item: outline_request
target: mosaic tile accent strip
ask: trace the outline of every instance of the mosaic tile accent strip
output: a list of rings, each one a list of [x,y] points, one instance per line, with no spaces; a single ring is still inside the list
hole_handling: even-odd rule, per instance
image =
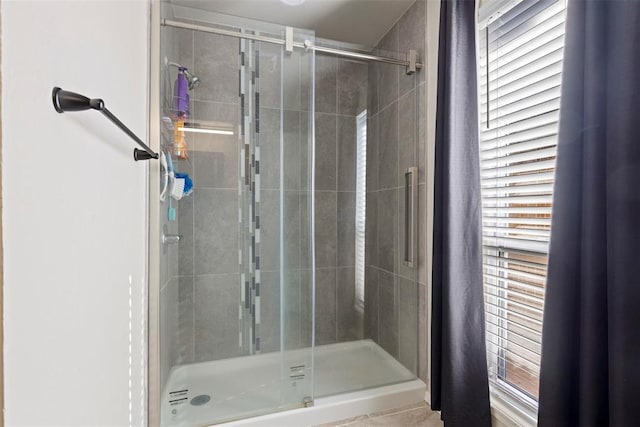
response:
[[[260,186],[260,88],[259,45],[255,41],[239,39],[239,99],[240,119],[238,146],[240,151],[239,164],[238,194],[240,199],[239,225],[240,237],[239,247],[241,248],[240,263],[241,279],[239,284],[241,299],[239,306],[239,343],[243,354],[255,354],[261,352],[260,327]]]

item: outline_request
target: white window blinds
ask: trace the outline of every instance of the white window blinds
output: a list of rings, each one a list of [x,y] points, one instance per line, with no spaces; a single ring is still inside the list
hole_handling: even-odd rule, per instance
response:
[[[355,251],[356,255],[355,276],[356,284],[355,307],[360,313],[364,313],[365,254],[366,194],[366,155],[367,133],[367,112],[366,110],[357,115],[357,133],[356,150],[357,156],[356,189],[356,212],[355,235]]]
[[[491,384],[532,406],[537,406],[543,309],[551,215],[564,37],[565,0],[524,0],[510,4],[509,9],[491,20],[487,26],[479,30],[480,142],[481,180],[483,204],[483,250],[487,354]]]

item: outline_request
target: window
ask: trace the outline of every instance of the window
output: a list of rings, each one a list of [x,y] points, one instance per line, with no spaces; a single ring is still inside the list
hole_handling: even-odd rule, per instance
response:
[[[526,0],[511,2],[495,0],[482,7],[494,7],[501,2],[501,10],[488,19],[488,24],[479,26],[479,55],[480,151],[483,210],[483,254],[487,355],[490,379],[493,390],[506,393],[533,408],[537,408],[543,310],[551,216],[553,184],[556,150],[564,37],[565,0]]]
[[[366,207],[366,168],[367,124],[367,111],[365,110],[358,115],[356,119],[357,123],[356,150],[357,161],[356,182],[356,212],[355,235],[355,249],[356,257],[355,274],[356,286],[355,307],[359,313],[364,313],[365,263],[365,241]]]

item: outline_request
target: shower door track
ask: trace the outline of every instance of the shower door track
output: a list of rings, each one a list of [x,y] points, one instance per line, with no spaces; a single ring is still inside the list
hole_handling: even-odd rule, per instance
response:
[[[298,42],[291,42],[287,40],[253,34],[243,33],[235,31],[209,27],[205,26],[164,19],[161,19],[161,25],[205,32],[269,43],[285,46],[289,45],[293,47],[316,51],[317,52],[329,53],[337,55],[356,59],[379,62],[388,64],[404,66],[407,70],[407,74],[413,74],[415,71],[423,68],[423,63],[417,61],[417,55],[415,50],[410,50],[407,55],[408,60],[397,59],[338,49],[313,45],[310,41],[306,40],[304,43]]]

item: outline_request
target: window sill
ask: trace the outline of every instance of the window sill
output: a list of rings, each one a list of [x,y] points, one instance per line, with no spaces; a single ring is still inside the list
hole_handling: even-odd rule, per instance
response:
[[[514,426],[533,427],[537,426],[537,414],[525,405],[519,402],[513,398],[491,386],[490,390],[491,402],[491,409],[494,427],[510,427]]]

